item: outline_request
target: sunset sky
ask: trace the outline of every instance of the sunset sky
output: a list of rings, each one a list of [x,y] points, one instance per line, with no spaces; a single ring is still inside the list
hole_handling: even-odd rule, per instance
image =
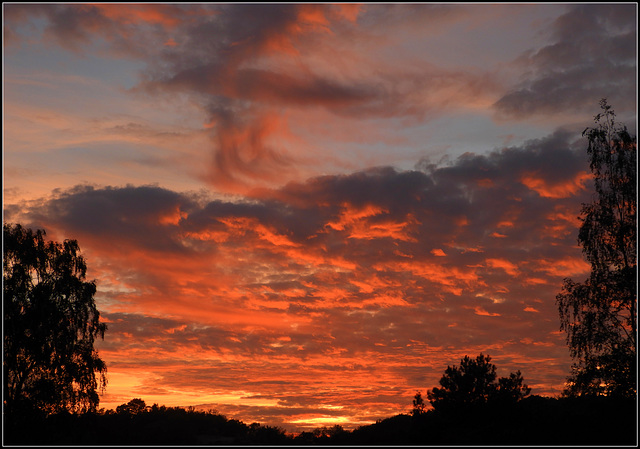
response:
[[[593,189],[582,131],[593,123],[603,97],[635,136],[637,119],[637,4],[92,4],[3,4],[3,9],[3,221],[46,230],[49,240],[77,239],[99,290],[95,299],[108,330],[97,349],[108,367],[108,385],[99,407],[113,408],[134,398],[169,406],[203,406],[243,421],[281,426],[291,431],[337,424],[350,428],[409,411],[414,393],[436,387],[445,369],[467,355],[490,354],[501,377],[520,369],[533,394],[558,396],[571,365],[555,302],[565,276],[581,282],[590,270],[576,241],[581,203],[591,201]]]

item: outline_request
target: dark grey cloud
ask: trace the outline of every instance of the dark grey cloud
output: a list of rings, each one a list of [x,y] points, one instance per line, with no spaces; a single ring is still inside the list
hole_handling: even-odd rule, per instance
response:
[[[147,250],[158,251],[176,251],[180,249],[178,242],[164,228],[171,225],[171,221],[182,212],[186,213],[196,205],[192,198],[155,186],[98,187],[90,186],[78,186],[67,191],[54,190],[52,197],[42,207],[32,211],[27,219],[35,223],[57,222],[69,234],[90,235],[97,239],[107,239],[113,247],[122,246],[142,247]],[[164,224],[162,217],[167,218]]]
[[[564,111],[581,111],[591,107],[604,97],[621,112],[630,113],[636,110],[637,92],[635,88],[637,76],[637,4],[609,4],[574,4],[568,12],[557,19],[552,26],[549,45],[522,56],[519,62],[529,73],[524,80],[495,103],[494,107],[500,114],[522,118],[536,114],[557,113]]]
[[[34,19],[44,26],[41,37],[74,52],[85,53],[92,44],[98,44],[102,50],[129,57],[147,57],[158,54],[167,40],[168,30],[172,30],[178,23],[198,13],[204,21],[215,12],[210,5],[144,5],[90,4],[11,4],[3,6],[4,32],[12,38],[4,44],[19,45],[28,36],[32,39],[37,28],[34,24]]]
[[[540,227],[540,220],[560,206],[568,207],[578,200],[588,199],[585,189],[590,183],[577,181],[588,169],[582,141],[573,142],[571,132],[559,131],[547,138],[529,142],[520,148],[505,148],[486,155],[465,154],[450,165],[440,166],[418,164],[419,170],[402,171],[389,167],[380,167],[350,174],[316,177],[302,183],[291,183],[277,190],[258,190],[254,198],[239,202],[217,200],[204,203],[194,195],[177,193],[155,186],[98,187],[80,186],[68,191],[57,191],[39,207],[29,210],[26,219],[33,224],[64,228],[67,233],[115,240],[114,245],[120,243],[157,251],[178,252],[191,251],[179,242],[184,234],[206,231],[226,231],[228,218],[247,218],[285,236],[294,244],[318,246],[325,245],[327,252],[353,257],[369,256],[372,263],[392,250],[428,251],[454,239],[461,245],[476,246],[487,242],[487,232],[497,230],[503,222],[508,221],[509,238],[524,241]],[[340,220],[349,220],[349,214],[360,214],[368,207],[373,211],[360,217],[367,220],[368,228],[403,223],[407,241],[381,238],[374,247],[370,238],[349,236],[349,224],[339,225]],[[454,224],[461,220],[465,222],[463,226]],[[539,241],[541,250],[547,242]]]

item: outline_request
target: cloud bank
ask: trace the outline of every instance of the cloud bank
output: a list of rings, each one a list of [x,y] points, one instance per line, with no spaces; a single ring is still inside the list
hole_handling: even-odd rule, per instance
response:
[[[98,301],[109,330],[99,349],[116,377],[128,373],[136,380],[128,392],[158,401],[181,392],[183,400],[212,407],[245,420],[277,423],[293,429],[305,423],[362,423],[409,410],[414,391],[434,387],[447,364],[457,363],[462,356],[488,352],[505,372],[520,369],[535,394],[558,394],[569,368],[568,352],[559,329],[555,299],[565,276],[580,278],[589,272],[576,241],[580,204],[590,200],[591,182],[582,141],[573,141],[573,135],[560,130],[546,138],[483,155],[467,154],[448,164],[420,163],[414,171],[382,167],[340,175],[327,175],[273,189],[256,189],[240,200],[214,199],[201,193],[179,193],[156,186],[101,187],[87,185],[57,192],[37,202],[5,210],[5,219],[48,230],[50,238],[77,238],[87,257],[91,276],[98,280]],[[102,403],[117,405],[131,399],[108,391]]]

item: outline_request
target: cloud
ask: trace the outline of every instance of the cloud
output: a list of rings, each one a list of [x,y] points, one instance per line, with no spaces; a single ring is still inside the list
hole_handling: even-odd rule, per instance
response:
[[[138,369],[150,373],[139,389],[153,397],[151,387],[176,392],[200,391],[203,398],[243,390],[250,398],[269,394],[280,401],[268,411],[290,421],[329,413],[318,405],[339,403],[344,408],[337,416],[362,417],[363,397],[367,416],[374,416],[379,395],[408,395],[412,389],[435,386],[442,369],[467,354],[487,353],[522,370],[535,393],[550,393],[559,388],[569,362],[563,338],[555,333],[558,327],[554,299],[565,276],[583,276],[589,270],[575,244],[580,204],[589,200],[588,182],[558,195],[541,195],[538,188],[522,182],[525,173],[535,173],[548,185],[566,185],[588,171],[584,151],[574,149],[570,133],[560,132],[543,139],[482,155],[467,154],[447,165],[422,165],[420,170],[406,171],[383,167],[341,175],[328,175],[290,184],[278,189],[260,189],[242,200],[216,199],[193,193],[180,193],[154,186],[97,187],[83,186],[54,193],[39,203],[5,211],[6,219],[49,230],[52,237],[77,239],[87,256],[91,275],[98,280],[98,300],[110,328],[102,350],[113,371]],[[267,409],[249,403],[239,411],[255,417]],[[207,401],[230,411],[236,399]],[[378,411],[403,410],[402,403],[390,401]],[[345,391],[361,392],[363,396],[348,402]],[[554,362],[543,370],[537,365],[543,358]],[[418,385],[414,372],[425,369]],[[439,351],[426,362],[425,351]],[[367,367],[353,371],[349,365]]]
[[[525,54],[511,67],[527,76],[518,86],[501,69],[447,65],[447,56],[431,56],[432,51],[415,53],[426,42],[432,47],[451,25],[463,29],[462,37],[456,35],[456,46],[502,17],[526,15],[523,8],[458,5],[215,5],[7,5],[5,32],[11,40],[41,37],[76,52],[126,57],[143,64],[138,81],[129,93],[184,101],[185,96],[201,116],[203,125],[199,137],[208,136],[206,142],[189,140],[188,145],[207,156],[188,174],[226,192],[245,194],[256,186],[282,186],[287,180],[304,180],[328,165],[363,167],[349,161],[343,149],[358,140],[391,141],[401,149],[412,143],[407,138],[414,125],[456,114],[489,110],[492,104],[507,117],[525,117],[536,111],[564,111],[595,104],[605,94],[600,91],[600,83],[629,81],[619,75],[627,70],[634,78],[633,47],[624,33],[634,31],[624,22],[617,32],[609,31],[623,19],[616,7],[575,6],[575,10],[558,19],[553,29],[554,44]],[[113,129],[124,140],[138,138],[158,144],[162,135],[145,122],[121,120]],[[544,194],[565,194],[561,187],[540,183],[536,173],[529,173],[524,179]],[[579,14],[580,20],[589,19],[600,39],[578,31],[571,18]],[[199,133],[191,128],[186,131],[183,141]],[[604,75],[609,64],[616,77]],[[591,88],[593,96],[574,90]],[[607,60],[594,69],[596,63],[606,56]]]
[[[65,48],[78,53],[83,53],[94,44],[102,40],[107,44],[106,50],[129,56],[139,56],[148,54],[150,50],[162,48],[153,44],[166,39],[167,34],[175,31],[181,24],[192,23],[196,17],[209,18],[217,13],[210,6],[150,5],[84,4],[80,5],[50,4],[14,4],[4,7],[5,29],[5,36],[9,35],[11,39],[5,45],[20,45],[25,39],[25,35],[32,34],[36,30],[41,32],[40,37],[57,43]],[[40,19],[43,27],[34,24],[34,20]]]
[[[524,118],[534,115],[564,113],[568,111],[581,111],[596,103],[602,98],[606,98],[621,111],[631,112],[636,109],[637,91],[628,89],[635,84],[637,65],[637,31],[636,27],[637,5],[629,4],[607,5],[572,5],[569,11],[555,20],[550,31],[552,42],[545,47],[523,54],[517,63],[527,69],[527,74],[523,80],[498,100],[494,106],[498,113],[505,116]]]
[[[211,168],[204,178],[219,188],[240,192],[244,186],[276,179],[282,170],[293,170],[294,159],[286,150],[286,142],[295,140],[282,116],[283,108],[325,107],[335,111],[366,103],[376,95],[375,88],[366,83],[340,80],[315,72],[314,68],[298,59],[305,49],[306,41],[316,35],[330,34],[334,23],[351,23],[358,16],[353,9],[324,5],[238,5],[219,7],[224,20],[214,20],[183,27],[179,38],[173,38],[178,45],[166,49],[156,63],[151,62],[137,90],[155,93],[189,93],[208,115],[205,119],[211,135],[212,151]]]
[[[45,18],[43,34],[72,51],[107,51],[143,60],[147,65],[141,75],[141,81],[131,92],[171,95],[189,95],[201,108],[210,138],[210,168],[199,176],[220,189],[241,192],[257,184],[277,184],[284,169],[296,176],[295,164],[301,162],[294,149],[300,145],[300,137],[291,132],[292,118],[300,110],[327,109],[335,120],[357,117],[361,120],[406,116],[412,120],[422,120],[424,116],[470,101],[487,106],[489,102],[486,92],[495,90],[498,84],[485,74],[470,76],[461,71],[453,72],[422,64],[413,68],[386,67],[379,61],[362,61],[366,74],[352,61],[361,59],[356,48],[345,44],[358,28],[361,13],[382,19],[376,8],[368,7],[362,12],[359,7],[346,5],[216,5],[193,8],[170,5],[43,5],[43,8],[12,7],[7,29],[16,34],[27,22],[28,16]],[[327,47],[340,47],[341,70],[335,70],[336,53],[326,51]],[[316,164],[317,159],[307,157],[305,163]]]
[[[104,240],[104,246],[129,246],[149,251],[178,251],[182,247],[162,228],[175,226],[185,212],[194,206],[192,201],[179,194],[153,186],[110,188],[98,188],[91,186],[79,186],[67,191],[53,191],[54,199],[49,200],[41,213],[55,217],[58,222],[65,223],[65,231],[71,234],[78,233],[90,235],[97,241]],[[36,212],[33,218],[47,221]],[[117,240],[113,240],[116,236],[120,236]]]

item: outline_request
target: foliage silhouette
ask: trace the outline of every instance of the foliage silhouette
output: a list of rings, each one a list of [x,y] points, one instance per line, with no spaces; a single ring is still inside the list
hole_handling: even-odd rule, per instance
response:
[[[523,381],[520,371],[511,373],[509,377],[501,378],[496,382],[496,366],[491,363],[491,357],[481,354],[472,360],[468,355],[461,359],[460,366],[448,366],[439,382],[442,388],[435,387],[427,392],[427,396],[435,411],[446,412],[454,410],[459,411],[491,402],[517,402],[530,394],[530,388]]]
[[[281,428],[260,425],[256,423],[249,425],[234,419],[230,419],[213,411],[197,411],[192,408],[168,407],[155,404],[148,408],[142,399],[135,399],[119,407],[121,412],[111,410],[76,414],[60,413],[42,416],[31,422],[21,421],[18,427],[11,427],[5,436],[5,443],[10,444],[49,445],[199,445],[220,445],[285,444],[292,441]],[[131,414],[129,405],[135,405]]]
[[[145,401],[139,398],[135,398],[125,404],[121,405],[116,408],[116,413],[120,413],[134,415],[145,412],[148,408],[146,405]]]
[[[45,242],[45,230],[34,231],[5,223],[3,230],[4,381],[4,409],[8,414],[74,412],[95,411],[99,401],[98,390],[106,386],[106,367],[94,347],[95,337],[103,337],[107,326],[99,321],[100,315],[94,303],[95,283],[86,281],[86,264],[76,240],[66,240],[62,243]]]
[[[426,405],[420,391],[418,391],[414,397],[413,402],[413,407],[412,414],[415,415],[420,415],[426,412]]]
[[[63,412],[24,421],[17,426],[4,426],[4,444],[13,445],[138,445],[334,445],[378,445],[385,446],[410,445],[637,445],[637,413],[635,399],[603,397],[552,398],[529,396],[518,402],[490,402],[478,409],[465,413],[441,413],[431,410],[419,415],[402,414],[379,420],[375,424],[365,425],[348,432],[340,426],[324,427],[294,435],[285,433],[283,429],[254,423],[248,425],[215,412],[154,405],[134,414],[116,412],[112,410],[74,414]]]
[[[343,444],[369,446],[373,445],[386,446],[413,445],[421,446],[434,445],[494,446],[501,445],[637,445],[636,423],[636,405],[634,400],[603,397],[563,398],[551,398],[532,395],[517,402],[505,403],[496,400],[478,408],[466,409],[462,414],[455,410],[451,413],[442,413],[431,410],[419,415],[399,415],[381,420],[374,424],[362,426],[353,430]]]
[[[604,98],[600,103],[602,112],[595,116],[596,127],[584,129],[583,135],[587,137],[591,169],[593,173],[596,194],[591,204],[583,204],[578,240],[591,267],[591,274],[582,284],[567,278],[560,294],[556,297],[562,330],[566,331],[568,344],[574,363],[565,393],[566,395],[601,394],[636,397],[637,315],[637,293],[636,214],[637,150],[636,137],[629,134],[625,126],[615,123],[615,114]]]
[[[524,382],[524,380],[519,369],[516,373],[512,373],[507,377],[502,377],[498,379],[497,390],[494,397],[496,401],[505,402],[517,402],[523,399],[530,394],[531,390]]]

